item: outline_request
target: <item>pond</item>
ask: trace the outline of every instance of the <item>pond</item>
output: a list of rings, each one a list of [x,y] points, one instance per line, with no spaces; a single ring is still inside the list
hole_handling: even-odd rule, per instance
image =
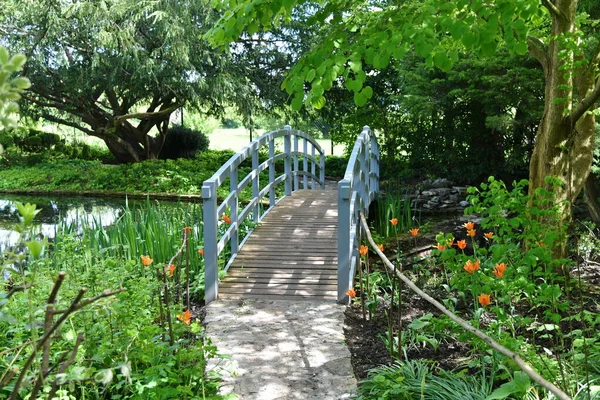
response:
[[[71,226],[77,231],[82,224],[99,223],[104,226],[109,226],[121,215],[126,205],[130,207],[146,202],[143,200],[137,200],[133,201],[125,199],[81,197],[49,197],[14,195],[0,195],[0,252],[15,244],[19,236],[13,229],[15,224],[19,222],[19,214],[14,202],[35,204],[40,211],[35,218],[35,225],[33,233],[40,236],[45,236],[50,240],[54,238],[57,227],[62,226]]]

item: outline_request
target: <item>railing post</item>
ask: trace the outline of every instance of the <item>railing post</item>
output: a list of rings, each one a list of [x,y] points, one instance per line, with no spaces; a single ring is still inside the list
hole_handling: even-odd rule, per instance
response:
[[[299,177],[298,175],[299,169],[298,154],[297,156],[298,150],[298,136],[294,134],[294,141],[293,146],[294,144],[293,150],[294,154],[293,159],[293,168],[294,176],[293,174],[294,179],[293,180],[294,184],[293,189],[295,191],[299,190]]]
[[[275,165],[274,161],[271,161],[271,163],[269,166],[269,183],[271,187],[269,194],[269,202],[271,208],[275,205],[275,188],[273,187],[273,183],[275,179]],[[275,155],[275,150],[274,139],[269,140],[269,160],[273,160]]]
[[[308,169],[308,142],[307,138],[303,138],[303,154],[304,152],[303,159],[303,189],[308,189],[308,175],[307,177]]]
[[[252,152],[252,170],[255,175],[252,181],[252,191],[254,200],[259,196],[259,175],[257,171],[259,163],[258,151],[258,147]],[[253,222],[258,223],[260,219],[259,212],[259,203],[254,207],[253,214]]]
[[[217,188],[215,180],[208,180],[203,183],[202,189],[203,207],[204,237],[204,252],[205,274],[205,303],[207,304],[217,299],[218,295],[218,268],[217,245]]]
[[[316,173],[316,165],[315,161],[312,161],[311,162],[311,175],[312,173],[311,180],[311,189],[315,190],[315,179],[314,177]],[[316,149],[314,144],[311,144],[311,155],[313,159],[314,160],[315,158],[315,153]]]
[[[351,191],[350,182],[345,179],[338,183],[338,279],[337,298],[339,303],[344,304],[348,304],[349,298],[346,292],[350,289],[350,277],[349,275],[350,267],[351,247],[350,240],[350,222],[351,218],[350,211],[350,203]]]
[[[319,177],[321,182],[321,189],[325,189],[325,153],[323,150],[323,152],[319,154],[319,161],[320,173]]]
[[[373,178],[374,182],[372,186],[372,190],[375,194],[379,192],[380,165],[380,155],[379,146],[377,142],[376,138],[372,132],[372,154],[374,161],[371,167],[371,170],[373,174]]]
[[[291,195],[292,191],[292,183],[291,160],[291,126],[287,125],[283,128],[287,131],[284,137],[284,151],[285,155],[284,162],[284,172],[286,177],[285,180],[285,196]]]
[[[239,236],[238,231],[238,195],[236,194],[233,199],[230,210],[231,225],[233,228],[232,235],[230,241],[231,252],[233,256],[238,253]],[[231,170],[230,177],[230,192],[233,193],[238,191],[238,172],[237,168]]]

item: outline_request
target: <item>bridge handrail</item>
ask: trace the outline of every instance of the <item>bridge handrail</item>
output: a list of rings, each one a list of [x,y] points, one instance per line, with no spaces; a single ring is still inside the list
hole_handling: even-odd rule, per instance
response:
[[[339,302],[348,303],[347,291],[351,288],[357,264],[360,259],[358,247],[360,243],[360,213],[367,215],[371,202],[379,191],[379,147],[374,132],[366,125],[354,145],[344,177],[338,184],[338,284],[337,297]]]
[[[309,134],[292,128],[288,125],[283,129],[266,133],[248,144],[239,152],[234,155],[210,178],[202,183],[204,237],[205,289],[205,300],[207,304],[218,297],[218,262],[219,256],[229,242],[232,256],[226,262],[225,270],[229,268],[245,241],[239,242],[239,227],[252,212],[253,221],[258,224],[264,217],[281,199],[275,199],[275,187],[284,181],[284,198],[300,188],[300,177],[302,177],[302,189],[315,188],[315,183],[324,188],[325,181],[324,177],[325,157],[323,149]],[[251,183],[252,185],[252,200],[239,212],[239,193]],[[252,169],[241,181],[238,176],[238,166],[251,156],[252,159]],[[219,222],[229,208],[231,223],[219,240],[218,234]],[[219,205],[217,190],[228,178],[230,182],[230,193]],[[259,179],[259,174],[267,168],[269,172],[269,182],[261,191]],[[267,160],[259,164],[259,149],[268,143],[269,156]],[[284,138],[284,151],[280,154],[275,154],[275,138]],[[275,164],[280,159],[284,159],[284,173],[276,177]],[[261,213],[261,201],[268,194],[270,206]],[[299,158],[302,158],[302,166],[299,165]],[[302,148],[298,145],[302,139]],[[320,169],[316,176],[316,167]]]

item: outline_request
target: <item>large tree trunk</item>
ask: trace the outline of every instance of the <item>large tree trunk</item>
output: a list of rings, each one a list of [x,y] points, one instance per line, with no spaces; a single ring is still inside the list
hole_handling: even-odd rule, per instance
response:
[[[553,188],[555,202],[561,205],[563,213],[561,225],[568,224],[571,219],[571,206],[583,188],[590,172],[593,158],[593,142],[595,119],[591,113],[585,113],[574,121],[572,108],[594,88],[594,79],[591,71],[586,68],[575,69],[571,75],[564,67],[575,61],[573,53],[565,55],[564,49],[558,40],[552,39],[547,48],[539,42],[535,43],[530,42],[530,51],[543,65],[546,79],[545,96],[545,109],[539,128],[530,164],[530,181],[529,192],[531,196],[537,188],[549,188],[545,181],[545,177],[556,177],[566,183],[562,186]],[[555,0],[557,12],[553,14],[552,38],[570,36],[575,30],[575,16],[577,1],[571,0]],[[554,250],[557,256],[566,256],[566,242]]]
[[[590,217],[595,224],[600,223],[600,204],[598,200],[600,197],[600,184],[597,177],[594,174],[590,173],[586,182],[584,190],[584,198],[590,214]]]

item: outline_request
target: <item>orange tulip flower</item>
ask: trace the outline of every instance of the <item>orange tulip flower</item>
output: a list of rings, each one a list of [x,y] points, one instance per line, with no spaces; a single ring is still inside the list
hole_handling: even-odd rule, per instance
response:
[[[165,266],[165,273],[168,273],[169,277],[172,277],[176,268],[177,267],[173,264],[169,264],[171,265]]]
[[[153,261],[153,259],[148,255],[143,255],[145,256],[141,256],[141,260],[143,265],[145,266],[149,266]]]
[[[504,263],[500,263],[495,265],[493,272],[494,275],[499,278],[502,278],[506,269],[506,264]]]
[[[467,245],[465,240],[461,240],[457,242],[457,246],[462,250],[464,250],[465,249]]]
[[[470,229],[472,230],[468,230],[467,233],[468,236],[473,237],[476,235],[476,230],[474,229]]]
[[[472,260],[468,260],[465,264],[464,266],[465,272],[466,270],[469,274],[473,274],[476,271],[480,269],[480,260],[476,260],[474,263]]]
[[[415,228],[410,230],[409,229],[410,234],[414,237],[416,237],[419,233],[420,228],[419,230],[419,228]]]
[[[182,229],[182,230],[188,234],[191,232],[191,227],[187,226]]]
[[[378,246],[377,244],[378,249],[382,252],[384,251],[384,247],[383,244],[379,244]]]
[[[446,245],[443,245],[438,243],[437,245],[437,249],[440,251],[446,250]]]
[[[467,231],[475,229],[474,228],[474,222],[468,221],[470,222],[468,222],[464,224],[463,225],[463,226]]]
[[[368,247],[365,245],[361,245],[359,251],[359,252],[361,256],[365,256],[368,252]]]
[[[347,294],[350,298],[354,298],[356,295],[356,293],[354,289],[352,288],[350,289],[346,292]]]
[[[224,214],[221,219],[228,224],[231,224],[232,222],[231,218],[228,215]]]
[[[390,223],[394,226],[396,226],[398,223],[398,219],[396,218],[392,218],[390,221]]]
[[[189,310],[186,310],[186,311],[178,315],[177,314],[177,319],[187,324],[188,325],[190,325],[191,318],[191,314]]]
[[[485,307],[486,306],[490,304],[490,294],[483,294],[483,293],[479,295],[478,300],[481,305]]]
[[[202,248],[198,250],[198,254],[201,256],[204,256],[204,249]]]
[[[484,233],[484,237],[489,240],[491,240],[492,239],[494,235],[493,232],[486,232],[488,233]]]

